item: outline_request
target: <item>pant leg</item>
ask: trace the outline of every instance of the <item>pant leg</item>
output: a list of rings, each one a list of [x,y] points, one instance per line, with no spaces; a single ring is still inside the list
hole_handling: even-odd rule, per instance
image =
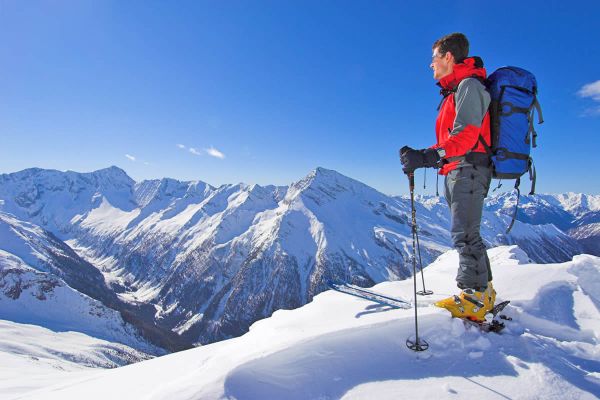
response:
[[[454,246],[459,254],[459,266],[456,279],[459,288],[476,288],[483,289],[487,286],[487,282],[492,279],[490,264],[486,251],[486,247],[480,235],[480,228],[484,199],[487,195],[491,179],[491,170],[484,167],[464,166],[451,171],[445,179],[445,196],[450,208],[451,220],[451,234]]]

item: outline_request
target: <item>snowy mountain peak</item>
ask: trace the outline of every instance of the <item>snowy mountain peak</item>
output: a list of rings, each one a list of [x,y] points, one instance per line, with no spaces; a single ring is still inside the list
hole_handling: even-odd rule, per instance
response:
[[[134,191],[134,196],[136,204],[143,208],[150,204],[151,202],[172,199],[193,199],[199,202],[216,189],[203,181],[181,181],[169,178],[163,178],[161,179],[145,180],[135,184]]]
[[[309,173],[306,177],[291,185],[286,197],[290,201],[301,195],[305,199],[310,200],[318,205],[324,205],[337,200],[349,198],[356,198],[357,194],[360,198],[371,197],[378,198],[384,195],[361,182],[346,176],[336,171],[318,167]]]
[[[578,193],[568,192],[569,193],[555,195],[556,198],[564,208],[565,210],[573,213],[578,217],[590,211],[600,211],[600,195],[590,195]]]
[[[132,198],[134,182],[124,171],[116,167],[112,167],[88,173],[79,173],[71,171],[64,172],[55,170],[46,170],[35,168],[9,174],[0,175],[0,199],[4,200],[0,206],[0,211],[10,213],[21,219],[33,222],[56,234],[68,233],[72,228],[72,221],[78,220],[92,209],[100,206],[105,202],[121,210],[130,211],[134,209],[136,205]]]
[[[334,182],[343,186],[348,187],[355,185],[363,186],[363,183],[349,177],[338,172],[334,170],[327,169],[322,167],[317,167],[308,174],[303,180],[307,179],[314,183],[330,183]]]
[[[90,173],[80,173],[72,171],[66,171],[70,174],[81,175],[91,175],[96,178],[98,183],[109,183],[113,185],[121,185],[132,186],[135,182],[132,178],[128,176],[126,172],[122,169],[115,166],[110,167],[94,171]]]
[[[22,182],[31,182],[38,186],[48,189],[59,189],[67,186],[69,190],[76,191],[80,183],[91,184],[98,188],[103,187],[117,187],[124,186],[131,187],[135,182],[127,175],[125,171],[115,166],[85,173],[70,171],[61,171],[49,169],[31,168],[16,172],[7,174],[0,174],[0,185]]]

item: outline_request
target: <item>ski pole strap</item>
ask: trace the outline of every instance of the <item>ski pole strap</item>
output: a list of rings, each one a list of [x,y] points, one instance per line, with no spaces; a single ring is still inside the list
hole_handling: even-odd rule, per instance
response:
[[[516,203],[514,212],[509,226],[505,234],[508,234],[512,228],[515,222],[517,214],[519,202],[520,195],[520,191],[519,187],[520,183],[520,178],[517,178],[515,184],[514,189],[516,189],[517,193],[517,201]]]

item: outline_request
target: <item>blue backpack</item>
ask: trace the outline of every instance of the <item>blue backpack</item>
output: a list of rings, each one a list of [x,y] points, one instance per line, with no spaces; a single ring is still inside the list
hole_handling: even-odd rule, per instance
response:
[[[519,188],[521,176],[528,172],[532,183],[530,195],[534,194],[535,190],[536,172],[531,155],[531,148],[537,146],[536,142],[537,134],[534,128],[534,110],[538,111],[538,124],[543,123],[541,108],[537,99],[537,84],[535,76],[526,70],[516,67],[509,66],[500,68],[490,75],[486,81],[486,86],[491,96],[491,101],[489,109],[490,116],[491,146],[487,145],[480,135],[480,139],[490,156],[493,168],[493,177],[499,179],[516,179],[515,188],[517,192],[517,205],[510,225],[506,233],[510,231],[516,218],[520,192]]]

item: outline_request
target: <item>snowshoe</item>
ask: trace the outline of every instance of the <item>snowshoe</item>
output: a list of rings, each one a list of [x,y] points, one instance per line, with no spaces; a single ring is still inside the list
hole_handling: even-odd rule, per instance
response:
[[[474,321],[469,319],[463,318],[464,325],[475,326],[485,332],[493,332],[498,333],[505,328],[505,324],[498,319],[507,320],[513,319],[499,314],[511,301],[503,301],[495,306],[492,310],[492,312],[486,315],[486,320],[482,321]]]

